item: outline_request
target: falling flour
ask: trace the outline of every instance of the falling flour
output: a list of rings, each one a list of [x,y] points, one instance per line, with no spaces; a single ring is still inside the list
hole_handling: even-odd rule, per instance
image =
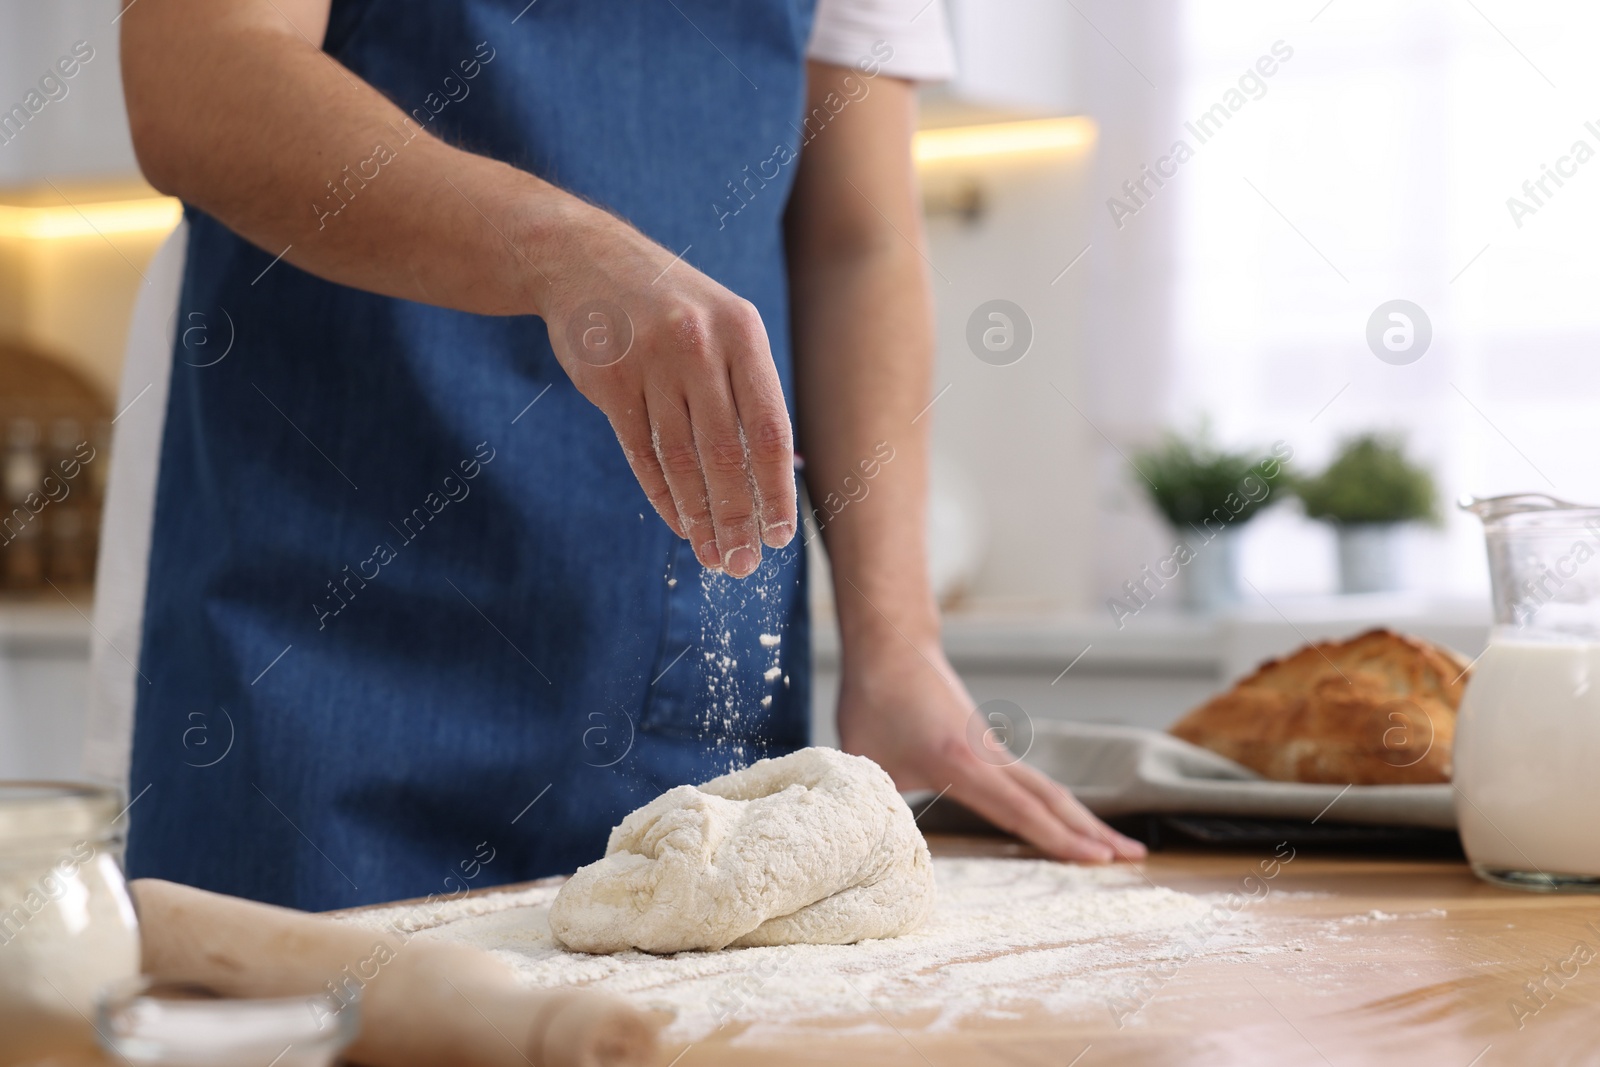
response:
[[[740,770],[759,754],[749,747],[744,720],[755,705],[768,710],[779,678],[786,689],[789,685],[781,651],[783,627],[787,625],[780,573],[782,553],[767,554],[756,572],[740,581],[721,572],[702,568],[699,643],[706,662],[705,689],[698,722],[700,740],[706,742],[711,764],[723,773]],[[743,643],[745,627],[756,627],[762,660],[762,687],[753,691],[753,679],[739,672],[739,660],[734,653]],[[735,630],[740,631],[740,641],[735,641]]]
[[[849,945],[794,945],[655,956],[634,952],[599,957],[562,951],[551,938],[547,916],[558,886],[356,913],[343,920],[481,947],[506,961],[524,985],[540,988],[585,984],[623,996],[641,1007],[674,1013],[668,1038],[696,1041],[725,1025],[742,1029],[736,1040],[754,1041],[834,1018],[877,1029],[889,1018],[936,1031],[973,1017],[1008,1018],[1030,1008],[1074,1015],[1099,1012],[1148,991],[1152,964],[1187,960],[1195,953],[1194,929],[1214,906],[1216,900],[1153,886],[1128,867],[1077,867],[1036,860],[935,858],[938,903],[930,920],[910,935]],[[1238,925],[1203,948],[1236,952]]]

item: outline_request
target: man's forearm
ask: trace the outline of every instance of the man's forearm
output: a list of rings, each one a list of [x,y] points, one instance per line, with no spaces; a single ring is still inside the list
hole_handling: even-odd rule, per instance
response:
[[[937,612],[929,592],[925,538],[928,467],[926,420],[913,421],[928,400],[932,341],[921,261],[887,249],[850,262],[824,265],[793,278],[800,444],[806,459],[805,475],[816,523],[820,526],[833,569],[842,636],[849,647],[865,639],[937,643]]]
[[[916,115],[911,86],[883,78],[807,146],[791,205],[789,241],[800,447],[806,458],[806,482],[832,565],[842,634],[846,650],[872,644],[928,646],[938,641],[938,615],[928,584],[925,531],[928,470],[927,419],[917,419],[929,398],[933,344],[928,272],[920,252],[921,210],[908,149]],[[848,72],[813,64],[811,93],[848,92]]]
[[[123,19],[123,71],[133,133],[142,168],[156,186],[203,209],[272,255],[288,247],[286,260],[329,280],[389,295],[481,313],[522,314],[538,311],[553,244],[571,229],[571,215],[593,210],[530,174],[451,147],[424,131],[416,120],[319,50],[326,2],[238,3],[219,11],[212,0],[163,0],[130,7]],[[452,73],[458,87],[496,77],[490,47]],[[472,107],[471,93],[453,106]]]

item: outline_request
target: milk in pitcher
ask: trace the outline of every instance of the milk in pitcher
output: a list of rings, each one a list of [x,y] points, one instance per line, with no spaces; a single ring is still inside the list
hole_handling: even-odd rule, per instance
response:
[[[1479,874],[1492,880],[1526,882],[1519,874],[1542,874],[1570,879],[1600,878],[1600,647],[1600,643],[1504,640],[1493,640],[1474,668],[1459,714],[1454,753],[1457,816],[1465,850]]]
[[[1460,708],[1453,753],[1455,809],[1464,849],[1477,875],[1500,885],[1539,890],[1600,891],[1600,650],[1600,508],[1570,503],[1538,493],[1462,501],[1484,524],[1494,612],[1488,647],[1473,668]]]

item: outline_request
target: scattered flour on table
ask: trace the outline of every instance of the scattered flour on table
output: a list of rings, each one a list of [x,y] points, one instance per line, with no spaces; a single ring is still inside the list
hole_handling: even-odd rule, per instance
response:
[[[1235,916],[1218,928],[1200,924],[1219,900],[1151,886],[1136,870],[1123,867],[1077,867],[1036,860],[934,858],[939,901],[931,918],[913,934],[844,946],[794,945],[655,956],[634,952],[604,956],[569,953],[555,946],[547,916],[558,886],[357,913],[343,920],[481,947],[504,959],[527,987],[589,985],[623,996],[640,1007],[673,1012],[668,1038],[695,1041],[724,1024],[748,1027],[739,1040],[787,1032],[825,1018],[850,1018],[881,1028],[886,1017],[917,1015],[913,1026],[939,1030],[971,1017],[1009,1018],[1032,1006],[1058,1013],[1091,1013],[1149,992],[1152,964],[1169,969],[1195,956],[1254,951],[1248,917]]]
[[[1362,924],[1376,922],[1392,922],[1400,920],[1409,920],[1439,918],[1445,918],[1449,914],[1443,909],[1433,908],[1425,911],[1404,913],[1394,913],[1373,909],[1361,914],[1341,917],[1336,921],[1342,925]]]

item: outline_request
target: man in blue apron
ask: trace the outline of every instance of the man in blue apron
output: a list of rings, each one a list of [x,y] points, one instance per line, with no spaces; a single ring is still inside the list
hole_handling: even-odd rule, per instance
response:
[[[972,705],[940,652],[922,545],[931,328],[909,145],[915,111],[908,79],[943,75],[949,53],[938,4],[799,0],[442,0],[418,5],[379,0],[146,0],[123,15],[125,80],[136,147],[151,182],[189,204],[153,491],[133,693],[129,870],[304,908],[324,909],[559,873],[599,857],[612,824],[663,790],[808,743],[810,649],[790,424],[798,424],[809,486],[836,570],[843,648],[842,741],[888,768],[902,788],[943,788],[1059,856],[1098,859],[1139,853],[1037,773],[985,759],[967,735]]]

